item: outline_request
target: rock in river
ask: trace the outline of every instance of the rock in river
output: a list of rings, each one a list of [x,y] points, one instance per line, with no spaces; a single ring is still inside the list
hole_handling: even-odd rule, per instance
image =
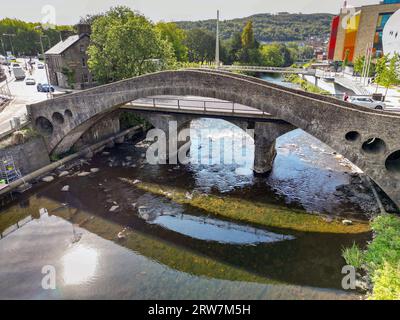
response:
[[[79,174],[78,172],[78,177],[84,177],[90,175],[90,172],[80,172]]]
[[[350,220],[343,220],[342,223],[343,225],[347,225],[348,226],[353,224],[354,223]]]
[[[47,177],[43,177],[42,180],[44,182],[51,182],[55,179],[54,178],[53,176],[45,176]]]
[[[67,171],[62,171],[59,175],[60,178],[65,176],[69,175],[69,172]]]

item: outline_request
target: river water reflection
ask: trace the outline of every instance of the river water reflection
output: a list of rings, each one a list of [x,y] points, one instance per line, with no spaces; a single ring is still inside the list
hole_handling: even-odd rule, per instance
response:
[[[254,145],[247,146],[247,150],[234,150],[244,154],[245,161],[240,164],[202,163],[183,165],[147,165],[144,155],[147,146],[139,140],[124,143],[72,168],[67,168],[70,174],[51,183],[40,183],[16,201],[0,211],[0,231],[4,237],[0,240],[0,298],[53,299],[79,298],[148,299],[356,299],[360,293],[341,290],[341,269],[345,263],[341,256],[341,249],[355,242],[363,246],[370,238],[367,222],[361,221],[365,200],[371,201],[368,191],[360,198],[335,195],[336,188],[350,183],[355,169],[327,147],[301,130],[295,130],[277,140],[277,156],[272,173],[268,176],[254,176],[251,169]],[[199,119],[191,123],[192,128],[213,128],[219,134],[213,136],[214,142],[222,138],[228,144],[236,139],[242,139],[245,132],[223,120]],[[271,219],[271,226],[233,221],[226,213],[231,212],[240,217],[247,213],[252,214],[263,214],[284,219]],[[43,266],[53,266],[56,271],[57,290],[42,290]],[[338,216],[356,219],[355,226],[348,229],[340,224],[331,229],[331,220]],[[196,157],[206,141],[202,138],[192,137],[191,157]],[[79,172],[90,172],[90,168],[99,168],[98,172],[82,177]],[[70,186],[68,192],[60,191],[66,185]],[[324,213],[322,219],[315,213]]]

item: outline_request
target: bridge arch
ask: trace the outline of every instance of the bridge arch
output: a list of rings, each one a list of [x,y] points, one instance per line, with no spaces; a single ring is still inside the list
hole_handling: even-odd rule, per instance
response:
[[[184,70],[182,71],[169,71],[150,74],[98,87],[28,106],[28,112],[35,126],[46,123],[45,129],[53,126],[53,131],[45,137],[49,152],[61,153],[68,150],[76,138],[107,113],[131,101],[150,96],[165,95],[183,96],[187,95],[209,97],[238,103],[261,110],[304,130],[340,153],[364,171],[388,193],[396,203],[400,205],[400,180],[389,173],[386,163],[388,156],[399,149],[397,142],[400,136],[400,116],[385,112],[372,110],[335,99],[284,87],[246,76],[203,70]],[[386,148],[378,153],[370,152],[363,152],[361,145],[373,137],[378,138],[384,142]],[[65,113],[69,109],[73,116],[62,125],[54,125],[51,121],[53,112]],[[360,140],[351,141],[345,137],[350,132],[359,132]]]

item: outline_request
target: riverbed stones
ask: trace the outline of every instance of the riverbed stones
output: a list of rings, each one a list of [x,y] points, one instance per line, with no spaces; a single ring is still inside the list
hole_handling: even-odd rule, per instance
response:
[[[63,171],[59,174],[58,178],[59,177],[62,178],[60,177],[64,177],[70,174],[69,173],[68,171]]]
[[[91,172],[80,172],[79,174],[78,172],[78,177],[85,177],[91,174]]]
[[[42,178],[42,181],[45,182],[51,182],[55,179],[54,178],[53,176],[46,176]]]
[[[112,212],[114,212],[118,210],[119,208],[119,206],[117,205],[115,205],[111,207],[109,211]]]

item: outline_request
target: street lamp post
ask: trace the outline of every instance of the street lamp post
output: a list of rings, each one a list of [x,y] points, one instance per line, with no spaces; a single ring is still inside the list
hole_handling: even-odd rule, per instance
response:
[[[46,97],[51,99],[52,97],[52,95],[50,87],[51,84],[50,83],[48,69],[46,61],[46,57],[45,55],[44,48],[43,44],[42,37],[46,37],[45,35],[39,34],[41,49],[44,61],[45,70],[48,86],[49,84],[48,92],[46,92]],[[43,30],[41,26],[38,26],[34,28],[41,31]]]

